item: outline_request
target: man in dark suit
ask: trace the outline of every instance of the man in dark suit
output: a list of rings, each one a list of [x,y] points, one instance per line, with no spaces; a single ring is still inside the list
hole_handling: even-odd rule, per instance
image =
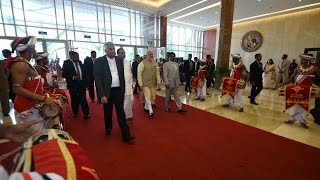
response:
[[[91,57],[87,57],[84,61],[84,66],[86,70],[88,78],[88,85],[89,95],[92,103],[93,102],[94,102],[95,97],[94,88],[94,83],[93,66],[94,62],[96,58],[96,51],[91,51]]]
[[[104,112],[105,129],[105,133],[108,137],[110,135],[112,128],[112,119],[113,105],[115,105],[119,125],[122,133],[122,137],[124,141],[130,143],[135,138],[130,135],[130,131],[126,121],[124,109],[124,98],[125,88],[124,69],[124,65],[123,60],[115,56],[115,45],[111,42],[105,43],[105,49],[106,55],[98,58],[94,64],[94,76],[99,99],[100,99],[103,104]]]
[[[138,75],[138,67],[140,60],[140,56],[137,54],[135,57],[133,64],[132,62],[132,67],[131,72],[132,70],[132,76],[134,77],[132,77],[135,82],[135,85],[133,93],[136,94],[137,94],[137,92],[139,88],[138,80],[137,75],[138,77],[137,73]]]
[[[192,54],[189,54],[188,57],[188,61],[187,59],[184,63],[184,70],[186,78],[186,80],[185,91],[190,92],[191,92],[190,82],[191,78],[194,74],[195,64],[192,60]]]
[[[69,91],[71,99],[72,110],[73,112],[73,117],[77,117],[79,109],[79,105],[80,105],[83,112],[84,118],[85,119],[89,119],[90,117],[89,113],[89,109],[86,97],[87,77],[85,69],[81,61],[79,61],[79,54],[76,52],[69,52],[70,59],[69,60],[65,60],[63,65],[62,72],[62,76],[66,79],[67,83],[67,87]]]
[[[252,86],[251,93],[250,97],[249,95],[251,105],[252,104],[257,105],[258,105],[255,101],[256,96],[260,93],[263,88],[262,77],[262,73],[264,72],[262,67],[262,63],[260,62],[262,59],[262,55],[260,54],[255,54],[255,60],[250,66],[250,76],[249,80]]]

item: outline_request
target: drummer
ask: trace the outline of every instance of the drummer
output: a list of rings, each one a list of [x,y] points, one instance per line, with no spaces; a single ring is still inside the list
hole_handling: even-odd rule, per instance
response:
[[[230,77],[235,79],[240,80],[244,82],[244,85],[240,87],[237,86],[235,93],[235,101],[229,94],[225,94],[227,95],[227,103],[222,107],[229,107],[233,102],[239,106],[239,112],[243,112],[243,105],[242,92],[245,87],[245,84],[248,79],[248,72],[246,68],[241,59],[241,56],[238,54],[231,54],[233,62],[232,67],[231,74],[230,72]]]
[[[42,84],[41,77],[30,63],[31,58],[34,58],[36,54],[35,46],[36,40],[36,36],[30,36],[28,37],[19,37],[14,40],[11,44],[12,52],[16,51],[18,55],[13,61],[11,68],[13,80],[13,89],[17,96],[16,97],[14,105],[14,108],[18,113],[28,110],[33,107],[39,102],[43,102],[50,107],[54,105],[54,100],[47,95],[43,95],[42,90]]]
[[[38,73],[44,79],[43,88],[44,92],[48,93],[52,93],[54,87],[54,83],[52,75],[47,65],[48,65],[49,62],[48,57],[49,54],[45,52],[37,52],[35,59],[36,61],[36,65],[34,66]]]
[[[311,56],[306,54],[304,54],[300,55],[300,60],[301,65],[300,65],[294,70],[293,75],[290,77],[291,78],[282,84],[287,84],[291,82],[295,78],[296,78],[296,82],[295,80],[296,85],[302,85],[311,87],[312,85],[314,75],[315,76],[320,77],[320,69],[311,63],[309,62],[314,62],[315,58]],[[290,124],[291,124],[298,120],[301,126],[305,128],[308,128],[307,123],[307,117],[308,113],[305,109],[300,106],[296,104],[291,108],[289,119],[283,123]]]

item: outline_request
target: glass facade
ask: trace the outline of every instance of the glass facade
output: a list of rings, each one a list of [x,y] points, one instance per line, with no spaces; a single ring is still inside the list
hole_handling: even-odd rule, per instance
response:
[[[42,41],[44,51],[52,50],[55,57],[71,49],[86,49],[86,54],[79,57],[84,58],[89,55],[91,50],[96,50],[98,56],[103,55],[103,43],[110,41],[119,46],[128,47],[132,55],[132,47],[147,47],[155,48],[159,47],[160,37],[159,33],[160,25],[160,17],[145,13],[101,3],[93,0],[14,0],[1,0],[0,7],[0,48],[8,48],[7,45],[2,45],[5,39],[12,39],[18,36],[37,36]],[[60,44],[58,50],[52,49],[52,44]],[[66,50],[61,50],[61,44],[65,43]],[[54,43],[49,41],[59,41]],[[57,58],[66,58],[65,56]],[[134,53],[138,53],[136,49]]]
[[[199,30],[191,29],[185,27],[168,24],[167,31],[167,52],[174,52],[176,55],[176,57],[181,57],[185,59],[189,58],[188,57],[188,54],[192,54],[194,58],[195,57],[202,58],[202,53],[203,35],[203,31]]]

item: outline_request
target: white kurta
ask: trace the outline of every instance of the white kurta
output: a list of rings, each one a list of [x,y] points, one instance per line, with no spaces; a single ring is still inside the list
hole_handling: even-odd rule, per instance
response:
[[[126,119],[134,117],[133,116],[132,108],[133,104],[133,86],[132,88],[133,83],[131,70],[131,66],[129,60],[125,59],[124,60],[124,69],[125,87],[124,105],[124,108]]]

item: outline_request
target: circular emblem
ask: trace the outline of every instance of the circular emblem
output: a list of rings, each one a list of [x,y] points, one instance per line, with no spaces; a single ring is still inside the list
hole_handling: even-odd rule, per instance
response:
[[[258,50],[261,46],[263,42],[263,38],[261,34],[257,31],[249,31],[242,37],[241,42],[241,46],[244,51],[248,52],[252,52]]]

